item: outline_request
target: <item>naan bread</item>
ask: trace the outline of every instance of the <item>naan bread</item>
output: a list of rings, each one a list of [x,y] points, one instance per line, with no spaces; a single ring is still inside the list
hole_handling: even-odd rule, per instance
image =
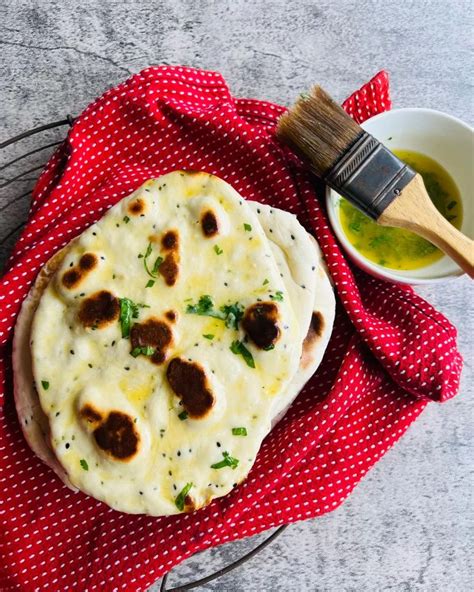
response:
[[[66,250],[64,249],[54,255],[41,270],[32,288],[22,304],[15,328],[12,359],[13,365],[15,405],[24,436],[33,452],[55,472],[68,487],[75,490],[68,478],[66,472],[57,459],[52,449],[49,441],[50,433],[48,419],[40,406],[38,394],[33,380],[30,344],[31,325],[38,303],[51,278],[65,257]]]
[[[248,474],[263,439],[270,429],[274,402],[284,394],[297,369],[302,350],[301,331],[284,282],[278,270],[269,244],[254,212],[227,183],[210,175],[175,172],[148,183],[108,211],[104,217],[75,240],[41,299],[33,321],[31,346],[34,376],[42,408],[49,421],[52,449],[74,486],[124,512],[165,515],[198,508],[227,493]],[[236,330],[230,316],[226,323],[221,319],[186,313],[190,306],[199,311],[203,295],[212,295],[212,310],[221,315],[220,307],[240,305],[246,313]],[[125,297],[138,306],[130,335],[122,338],[120,316]]]
[[[334,295],[322,263],[320,251],[314,239],[307,234],[292,214],[273,208],[249,202],[249,206],[254,210],[267,237],[279,270],[288,293],[291,304],[297,315],[300,330],[299,341],[306,337],[298,369],[282,395],[273,399],[279,402],[270,411],[272,426],[280,419],[319,364],[331,332],[334,313]],[[38,395],[31,376],[31,359],[29,353],[29,328],[40,297],[52,275],[61,262],[71,245],[51,259],[40,274],[21,310],[15,331],[14,350],[15,396],[21,424],[28,442],[35,453],[54,470],[69,487],[73,488],[64,469],[56,457],[49,442],[48,418],[39,406]],[[213,498],[225,494],[219,491]],[[233,473],[231,468],[221,469]],[[320,321],[316,328],[315,317]],[[185,509],[192,509],[187,503]]]

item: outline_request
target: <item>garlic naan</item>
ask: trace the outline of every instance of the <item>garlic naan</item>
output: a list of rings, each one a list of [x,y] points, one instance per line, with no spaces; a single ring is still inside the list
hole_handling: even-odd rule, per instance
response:
[[[248,474],[262,441],[270,429],[273,412],[297,370],[302,352],[302,330],[268,240],[254,211],[227,183],[208,174],[175,172],[149,182],[116,205],[69,246],[64,260],[44,291],[34,317],[31,338],[33,372],[40,403],[49,423],[52,450],[74,486],[115,508],[130,513],[165,515],[196,509],[225,494]]]

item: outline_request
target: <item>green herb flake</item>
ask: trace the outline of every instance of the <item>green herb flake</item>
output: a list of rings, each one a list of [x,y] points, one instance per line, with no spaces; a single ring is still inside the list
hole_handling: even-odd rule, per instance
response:
[[[276,295],[270,295],[270,299],[274,301],[283,301],[283,293],[280,291],[278,291],[274,294]]]
[[[251,232],[252,230],[252,226],[250,224],[246,223],[244,223],[243,226],[244,226],[244,230],[248,232]]]
[[[447,210],[451,210],[452,209],[457,205],[457,201],[453,200],[454,201],[449,202],[446,207],[447,207]]]
[[[157,274],[157,273],[159,269],[164,260],[164,258],[160,256],[158,256],[157,259],[156,259],[152,269],[152,273]]]
[[[247,436],[247,429],[244,427],[235,427],[237,428],[232,428],[232,434],[235,436]]]
[[[214,334],[203,334],[203,336],[205,339],[212,340],[214,339]]]
[[[127,224],[129,223],[130,219],[128,216],[124,216],[123,221]]]
[[[85,459],[81,459],[80,462],[80,466],[81,466],[83,470],[88,471],[89,469],[87,461]]]
[[[135,358],[139,356],[139,355],[150,356],[154,354],[156,350],[153,347],[149,346],[143,346],[139,347],[134,347],[130,353]]]
[[[216,244],[215,246],[214,244],[214,250],[217,255],[219,255],[223,253],[223,250],[219,247],[220,246]]]
[[[233,353],[237,355],[241,355],[248,366],[255,369],[255,364],[254,359],[251,353],[244,344],[244,343],[238,340],[236,340],[231,343],[230,349]]]
[[[182,412],[178,414],[178,418],[182,421],[186,420],[188,417],[188,412],[186,411],[182,411]]]
[[[216,310],[214,302],[211,296],[207,295],[204,295],[199,298],[198,304],[188,304],[186,308],[186,314],[194,314],[216,318],[225,322],[226,327],[231,328],[238,329],[238,324],[242,318],[244,313],[244,307],[236,301],[234,304],[220,306],[219,310]]]
[[[129,337],[130,333],[131,324],[132,318],[138,318],[139,314],[139,308],[151,308],[147,305],[133,302],[133,301],[127,298],[119,298],[120,306],[120,312],[119,321],[121,325],[121,329],[122,337],[125,338]]]
[[[238,330],[238,324],[242,318],[244,314],[244,307],[237,302],[233,304],[221,306],[219,310],[225,315],[225,323],[226,327],[231,328]]]
[[[236,469],[239,463],[239,460],[231,456],[230,456],[228,452],[225,451],[221,454],[223,454],[223,460],[217,463],[211,464],[211,468],[215,469],[219,469],[227,467],[231,467],[234,471]]]
[[[193,486],[192,482],[186,484],[178,495],[175,499],[175,504],[178,509],[178,510],[183,511],[184,509],[185,503],[185,499],[187,495]]]
[[[266,278],[263,283],[263,286],[267,285],[268,283],[269,285],[269,280]]]
[[[149,279],[145,287],[148,288],[150,288],[154,286],[155,282],[155,280]]]
[[[44,390],[48,390],[50,385],[51,384],[47,381],[43,380],[42,379],[41,384]]]

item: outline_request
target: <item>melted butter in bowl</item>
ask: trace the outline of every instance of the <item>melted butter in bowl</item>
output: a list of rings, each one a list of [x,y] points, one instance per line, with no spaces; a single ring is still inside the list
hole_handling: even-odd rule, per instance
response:
[[[363,256],[377,264],[394,270],[415,270],[432,264],[443,257],[443,253],[428,241],[412,232],[400,228],[381,226],[365,215],[342,197],[339,204],[339,215],[341,226],[349,241]],[[429,195],[434,205],[445,218],[459,230],[462,225],[463,212],[460,193],[454,181],[447,171],[435,160],[421,153],[408,150],[392,149],[394,153],[422,176]]]

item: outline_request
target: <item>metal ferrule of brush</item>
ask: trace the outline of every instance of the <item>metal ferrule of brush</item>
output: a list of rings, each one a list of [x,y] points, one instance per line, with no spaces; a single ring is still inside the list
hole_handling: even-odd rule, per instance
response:
[[[416,172],[399,159],[382,144],[367,132],[363,132],[356,141],[325,176],[323,181],[373,219],[377,219],[391,202],[400,194],[403,189],[415,176]]]

